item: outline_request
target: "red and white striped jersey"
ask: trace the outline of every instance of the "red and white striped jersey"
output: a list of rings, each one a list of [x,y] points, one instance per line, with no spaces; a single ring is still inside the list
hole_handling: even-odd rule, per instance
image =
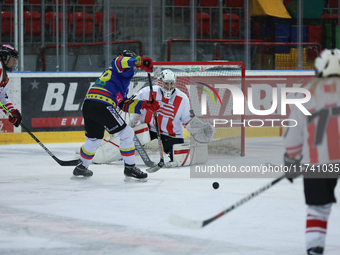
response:
[[[14,108],[11,102],[8,97],[6,92],[7,90],[7,85],[9,81],[9,78],[6,83],[4,80],[4,72],[1,60],[0,62],[0,101],[10,110],[14,109]],[[3,110],[6,115],[8,115],[4,110]],[[0,109],[2,109],[1,106]]]
[[[188,124],[191,119],[189,109],[190,111],[190,103],[188,98],[185,93],[176,88],[170,99],[165,98],[162,94],[160,86],[153,86],[155,100],[160,101],[160,109],[157,111],[158,115],[158,122],[160,126],[160,133],[172,137],[179,138],[183,138],[184,125]],[[156,132],[154,117],[154,115],[151,111],[141,110],[142,114],[139,122],[147,124],[150,130]],[[151,100],[150,87],[146,87],[136,93],[136,99],[147,100]]]
[[[289,118],[297,122],[297,126],[287,128],[284,137],[284,143],[288,154],[293,158],[301,154],[303,155],[302,164],[307,163],[316,165],[321,164],[340,162],[340,78],[323,78],[321,79],[316,79],[310,84],[309,89],[312,95],[311,99],[303,105],[312,115],[306,116],[294,105]]]

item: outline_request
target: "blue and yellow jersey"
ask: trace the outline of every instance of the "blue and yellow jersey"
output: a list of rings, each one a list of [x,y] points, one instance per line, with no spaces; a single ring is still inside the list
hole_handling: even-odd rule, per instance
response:
[[[142,102],[141,100],[127,100],[128,89],[131,80],[134,75],[134,71],[135,63],[134,65],[135,58],[119,56],[112,60],[111,67],[110,67],[104,71],[102,75],[98,78],[95,84],[89,90],[85,100],[92,100],[101,102],[116,107],[120,107],[123,111],[131,113],[135,113],[140,114],[140,109]]]

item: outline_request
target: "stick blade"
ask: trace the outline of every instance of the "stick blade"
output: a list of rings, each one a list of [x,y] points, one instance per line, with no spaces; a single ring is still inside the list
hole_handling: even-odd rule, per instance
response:
[[[193,229],[201,229],[203,226],[203,222],[201,221],[196,221],[184,218],[180,216],[176,215],[170,215],[169,220],[168,220],[171,225],[172,223],[172,225],[184,228]]]
[[[157,163],[151,161],[149,162],[144,162],[145,165],[150,168],[157,166]]]
[[[145,170],[149,173],[153,173],[156,172],[160,169],[163,168],[157,165],[153,167],[151,167]]]
[[[165,162],[161,161],[156,165],[145,170],[149,173],[152,173],[156,172],[164,166],[164,163]]]
[[[77,166],[75,165],[79,164],[79,159],[76,160],[64,161],[57,159],[59,160],[55,160],[60,164],[58,165],[65,166]]]

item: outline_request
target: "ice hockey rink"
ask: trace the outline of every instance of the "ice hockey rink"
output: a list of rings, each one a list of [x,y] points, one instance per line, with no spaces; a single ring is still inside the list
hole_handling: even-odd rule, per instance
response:
[[[304,200],[302,179],[298,178],[292,185],[288,180],[283,180],[258,196],[201,229],[194,230],[182,228],[169,224],[168,217],[173,214],[195,220],[205,220],[217,214],[273,180],[273,178],[190,178],[190,167],[163,169],[149,175],[148,182],[124,182],[123,165],[122,161],[109,165],[89,165],[94,174],[89,180],[70,180],[74,167],[63,167],[58,165],[37,143],[24,145],[0,145],[1,168],[0,173],[0,254],[20,255],[85,254],[136,254],[143,255],[166,254],[187,255],[191,254],[270,255],[277,254],[298,255],[306,254],[304,238],[306,206]],[[249,165],[259,165],[267,163],[282,164],[283,151],[282,138],[246,138],[246,156],[242,158],[233,156],[223,158],[219,155],[209,155],[209,162],[229,163],[236,166]],[[329,220],[325,255],[340,255],[340,204],[333,205]],[[44,144],[59,158],[65,160],[73,159],[81,144],[76,143],[66,144]],[[159,154],[154,153],[150,156],[154,161],[159,161]],[[146,168],[138,156],[137,163],[142,170]],[[220,183],[219,189],[213,189],[211,184],[216,181]],[[340,198],[340,188],[336,187],[336,196]]]

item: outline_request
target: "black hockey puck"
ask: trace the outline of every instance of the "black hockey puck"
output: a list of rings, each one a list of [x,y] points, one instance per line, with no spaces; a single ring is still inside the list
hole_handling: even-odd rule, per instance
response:
[[[214,189],[218,189],[219,187],[219,183],[218,182],[214,182],[212,185]]]

